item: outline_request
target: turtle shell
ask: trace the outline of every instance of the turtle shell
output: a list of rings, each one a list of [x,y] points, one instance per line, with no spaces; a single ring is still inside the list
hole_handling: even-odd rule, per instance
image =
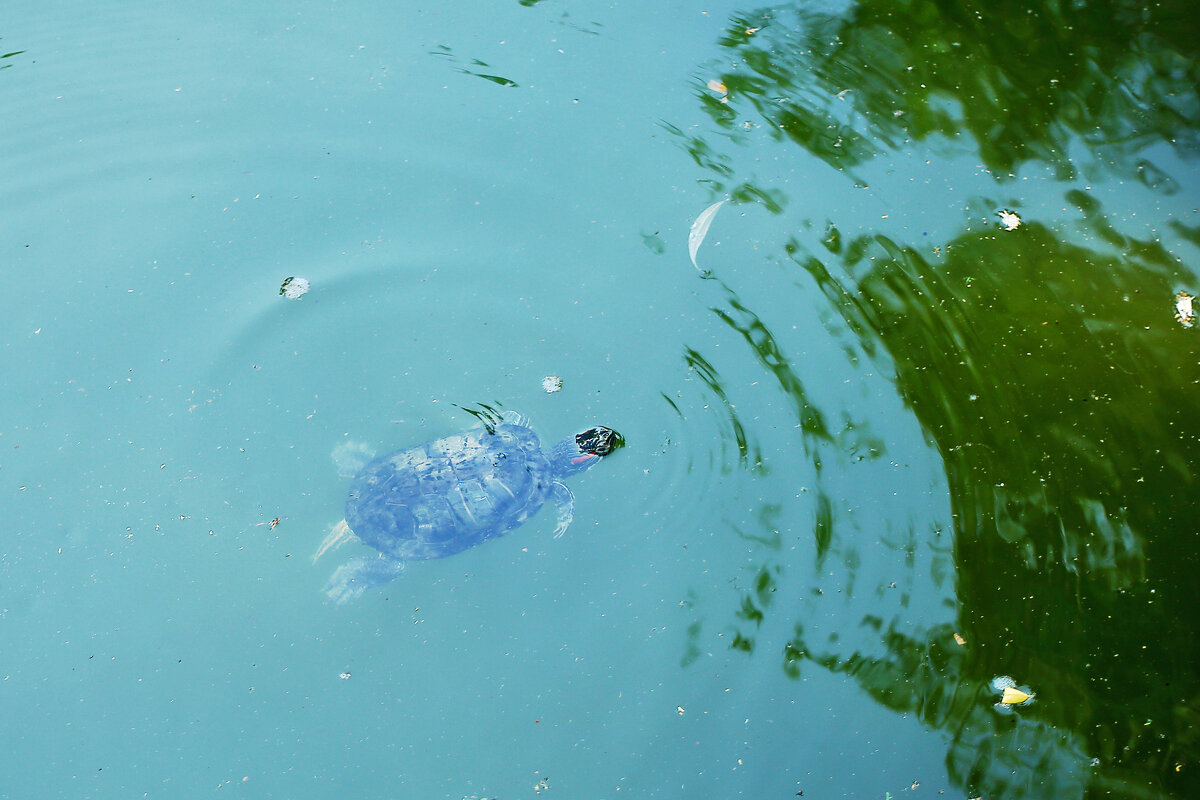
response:
[[[545,502],[553,480],[551,468],[534,431],[520,424],[501,424],[491,429],[479,428],[380,457],[369,463],[354,479],[346,506],[346,523],[360,540],[395,560],[416,560],[446,557],[505,533],[537,512]]]

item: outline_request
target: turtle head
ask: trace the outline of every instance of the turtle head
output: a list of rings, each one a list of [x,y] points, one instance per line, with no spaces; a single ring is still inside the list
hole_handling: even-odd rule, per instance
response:
[[[624,445],[624,438],[612,429],[602,426],[595,426],[565,439],[552,446],[549,459],[556,475],[564,477],[585,471]]]

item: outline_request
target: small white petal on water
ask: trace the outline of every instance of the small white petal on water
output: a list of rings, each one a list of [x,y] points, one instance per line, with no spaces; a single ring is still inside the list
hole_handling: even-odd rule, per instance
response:
[[[1012,231],[1017,229],[1022,223],[1020,216],[1014,212],[1007,210],[1003,210],[996,213],[1000,218],[1002,227],[1007,231]]]
[[[280,295],[284,296],[289,299],[298,299],[309,291],[310,285],[307,279],[300,277],[288,277],[283,282],[280,289]]]
[[[727,198],[711,205],[702,212],[693,223],[690,230],[688,241],[690,257],[694,267],[700,270],[696,260],[697,251],[704,240],[715,216],[720,207],[729,200]]]
[[[547,393],[554,393],[559,391],[562,389],[563,383],[560,377],[553,375],[543,377],[542,384],[543,390]]]
[[[1192,303],[1196,298],[1181,290],[1176,296],[1175,315],[1176,320],[1184,327],[1189,328],[1193,327],[1196,317],[1196,312]]]

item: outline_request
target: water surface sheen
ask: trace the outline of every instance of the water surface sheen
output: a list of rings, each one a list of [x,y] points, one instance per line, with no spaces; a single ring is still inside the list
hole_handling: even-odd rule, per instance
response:
[[[1196,602],[1200,340],[1189,297],[1200,294],[1198,15],[1184,2],[954,3],[606,4],[503,0],[426,6],[404,3],[12,5],[0,34],[0,270],[8,301],[0,318],[0,599],[3,798],[194,797],[219,789],[261,798],[790,798],[1182,798],[1200,795],[1200,640]],[[573,483],[574,523],[558,541],[551,510],[498,539],[448,558],[411,565],[401,579],[338,608],[320,593],[333,563],[308,558],[341,517],[349,484],[330,454],[402,449],[461,430],[507,408],[527,415],[545,443],[600,423],[620,431],[628,446]],[[723,198],[695,260],[688,256],[691,221]],[[302,298],[279,295],[289,275],[310,281]]]

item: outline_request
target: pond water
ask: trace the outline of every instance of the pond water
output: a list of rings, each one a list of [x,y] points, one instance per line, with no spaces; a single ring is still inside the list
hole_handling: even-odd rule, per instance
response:
[[[909,2],[746,4],[494,2],[13,4],[0,31],[0,267],[4,288],[0,422],[0,711],[5,739],[0,798],[194,797],[219,791],[249,798],[1132,798],[1200,796],[1200,626],[1193,586],[1199,561],[1200,332],[1189,299],[1200,292],[1200,78],[1197,12],[1190,4]],[[560,540],[551,508],[505,536],[449,558],[411,564],[401,579],[338,606],[321,591],[337,563],[369,550],[355,543],[313,564],[316,547],[342,516],[350,484],[330,458],[341,448],[401,449],[470,428],[486,408],[523,412],[546,443],[600,423],[622,432],[627,446],[575,481],[575,521]],[[307,294],[280,296],[287,277],[306,279]]]

